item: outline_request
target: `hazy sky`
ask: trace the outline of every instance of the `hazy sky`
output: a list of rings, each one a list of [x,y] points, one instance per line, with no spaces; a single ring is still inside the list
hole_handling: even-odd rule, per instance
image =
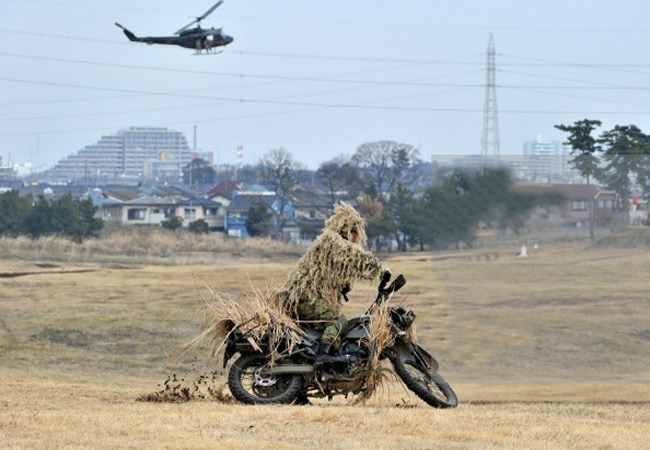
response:
[[[50,165],[109,134],[134,126],[162,126],[185,133],[192,147],[194,124],[198,128],[198,148],[215,152],[216,163],[235,163],[237,145],[244,146],[244,163],[255,163],[267,150],[283,147],[311,169],[341,154],[352,154],[361,143],[384,139],[406,142],[420,149],[422,159],[437,154],[479,154],[482,131],[487,44],[491,32],[496,43],[498,123],[502,154],[521,154],[523,142],[540,135],[549,140],[565,140],[553,124],[570,123],[586,118],[603,120],[603,129],[631,123],[650,133],[650,3],[646,0],[564,0],[560,1],[484,0],[227,0],[201,25],[221,27],[236,40],[219,55],[195,56],[186,48],[131,43],[113,23],[118,22],[140,36],[170,35],[212,6],[214,0],[0,0],[0,157],[18,162],[37,161]]]

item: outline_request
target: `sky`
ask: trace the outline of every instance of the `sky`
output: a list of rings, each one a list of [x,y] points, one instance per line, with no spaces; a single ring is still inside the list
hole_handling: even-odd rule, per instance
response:
[[[214,0],[171,1],[167,0],[0,0],[0,157],[7,162],[51,165],[106,136],[134,126],[166,127],[184,133],[193,148],[195,126],[197,149],[214,152],[216,164],[235,164],[238,146],[243,148],[244,164],[254,164],[268,151],[282,147],[310,169],[341,155],[352,155],[360,144],[387,139],[413,145],[425,161],[436,155],[481,154],[488,41],[491,34],[495,44],[497,113],[501,155],[522,154],[523,142],[536,139],[564,141],[567,136],[553,127],[589,118],[603,121],[602,131],[631,123],[650,133],[650,3],[646,0],[563,0],[559,1],[483,0],[227,0],[202,22],[202,26],[222,29],[235,40],[218,55],[196,56],[189,48],[131,43],[113,23],[119,22],[139,36],[169,36],[214,5]]]

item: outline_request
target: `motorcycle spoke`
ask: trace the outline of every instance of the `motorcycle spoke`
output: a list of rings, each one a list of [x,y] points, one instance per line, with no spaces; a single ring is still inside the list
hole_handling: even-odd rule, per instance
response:
[[[290,379],[282,378],[277,378],[273,376],[265,376],[262,371],[266,365],[251,365],[242,371],[240,376],[242,388],[248,392],[260,398],[273,398],[281,394],[286,391],[291,383]]]

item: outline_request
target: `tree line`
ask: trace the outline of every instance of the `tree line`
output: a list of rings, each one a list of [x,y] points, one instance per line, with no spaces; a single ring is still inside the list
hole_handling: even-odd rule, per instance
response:
[[[368,224],[367,234],[374,247],[381,248],[396,242],[399,249],[404,251],[413,246],[422,249],[426,246],[437,248],[461,242],[471,246],[480,223],[488,227],[520,231],[530,209],[540,204],[560,201],[555,198],[515,192],[513,179],[508,171],[502,168],[486,168],[473,172],[451,170],[439,174],[440,183],[431,184],[431,172],[417,170],[422,164],[417,151],[412,145],[391,141],[378,141],[363,144],[349,157],[341,156],[322,164],[312,176],[312,183],[323,188],[332,204],[342,201],[354,201]],[[304,168],[287,150],[280,148],[268,152],[259,161],[260,179],[273,189],[278,200],[273,222],[261,204],[251,208],[247,225],[251,235],[259,235],[267,231],[275,238],[272,222],[279,230],[283,224],[284,210],[301,178]]]
[[[636,125],[616,125],[613,129],[604,131],[598,136],[593,135],[597,128],[602,126],[602,121],[585,119],[575,122],[571,125],[560,124],[554,126],[560,130],[568,133],[566,144],[570,146],[573,157],[570,162],[573,168],[577,170],[585,179],[588,186],[594,179],[618,194],[620,201],[619,209],[628,215],[633,186],[637,188],[641,197],[647,198],[650,193],[650,135],[643,133]],[[590,198],[588,206],[590,237],[594,239],[593,205]]]
[[[49,200],[40,195],[35,202],[32,195],[21,196],[18,190],[10,190],[0,195],[0,236],[16,237],[22,235],[34,238],[51,235],[58,235],[68,237],[76,242],[80,242],[89,237],[97,237],[104,224],[101,219],[94,217],[97,210],[90,198],[82,200],[75,198],[69,193],[55,200]]]
[[[431,183],[431,165],[425,171],[417,150],[411,145],[387,140],[364,143],[350,156],[341,156],[321,164],[312,174],[287,151],[281,148],[269,151],[260,160],[256,169],[260,180],[273,189],[279,200],[272,222],[259,204],[249,217],[251,234],[261,235],[269,231],[272,237],[278,237],[270,223],[280,228],[284,210],[295,187],[301,183],[314,184],[324,189],[332,204],[341,201],[354,201],[368,223],[368,234],[378,247],[385,241],[394,241],[402,251],[409,246],[444,247],[461,241],[470,244],[480,226],[503,230],[510,229],[516,233],[522,228],[530,210],[536,206],[557,204],[562,200],[556,196],[539,196],[517,192],[511,175],[505,168],[485,168],[472,172],[449,170],[436,174],[437,183]],[[628,214],[633,187],[638,189],[640,197],[647,198],[650,194],[650,137],[634,125],[618,125],[596,137],[591,134],[603,124],[599,121],[586,119],[570,125],[554,126],[568,133],[567,145],[571,148],[571,166],[584,176],[588,185],[595,180],[619,195],[619,210]],[[594,239],[593,202],[589,200],[590,236]]]

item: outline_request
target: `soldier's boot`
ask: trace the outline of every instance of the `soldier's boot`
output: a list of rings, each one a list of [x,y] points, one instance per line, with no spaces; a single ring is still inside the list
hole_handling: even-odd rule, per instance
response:
[[[325,364],[333,361],[336,358],[329,354],[332,346],[331,342],[323,341],[319,344],[319,349],[318,353],[315,358],[314,363],[314,367],[317,368],[321,367]]]
[[[312,405],[312,404],[309,399],[306,391],[301,391],[297,397],[293,402],[294,405]]]

